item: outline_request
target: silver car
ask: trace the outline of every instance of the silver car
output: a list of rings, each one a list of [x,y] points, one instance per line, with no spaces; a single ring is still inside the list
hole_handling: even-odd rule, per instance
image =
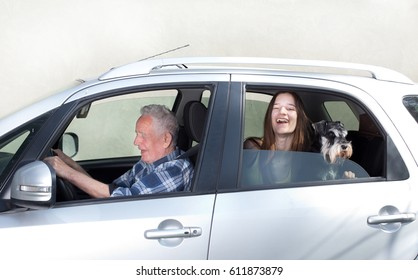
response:
[[[402,74],[375,66],[333,62],[229,57],[223,58],[178,58],[146,60],[111,69],[97,78],[55,95],[0,121],[0,232],[2,257],[36,259],[338,259],[416,259],[418,254],[418,140],[418,86]],[[141,107],[152,103],[167,105],[176,115],[180,124],[179,145],[193,161],[195,170],[191,191],[117,198],[93,199],[56,175],[53,169],[41,160],[51,153],[51,148],[60,148],[86,169],[91,176],[103,182],[111,182],[131,167],[141,156],[133,144],[135,123]],[[314,122],[322,120],[343,122],[353,147],[353,156],[340,165],[355,171],[357,178],[324,180],[318,175],[324,160],[319,153],[281,152],[271,153],[243,149],[243,141],[250,136],[262,136],[264,115],[273,94],[280,90],[293,90],[303,99],[308,117]],[[266,174],[280,174],[280,160],[290,156],[297,168],[291,170],[299,179],[280,182]],[[268,171],[258,169],[251,164],[255,160],[269,159]]]

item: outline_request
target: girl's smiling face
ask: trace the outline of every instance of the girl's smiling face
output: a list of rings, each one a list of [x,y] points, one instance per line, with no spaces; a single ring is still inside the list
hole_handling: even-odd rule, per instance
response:
[[[296,106],[294,98],[291,94],[287,93],[283,93],[278,95],[275,100],[271,116],[273,130],[276,136],[280,135],[284,135],[293,134],[295,130],[297,122],[297,115]]]

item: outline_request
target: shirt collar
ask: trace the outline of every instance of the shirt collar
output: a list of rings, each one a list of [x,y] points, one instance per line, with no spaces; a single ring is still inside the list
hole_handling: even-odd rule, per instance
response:
[[[164,157],[159,159],[156,161],[150,164],[146,164],[153,167],[155,167],[161,164],[162,163],[174,160],[175,159],[180,155],[180,151],[179,148],[177,148],[169,154]]]

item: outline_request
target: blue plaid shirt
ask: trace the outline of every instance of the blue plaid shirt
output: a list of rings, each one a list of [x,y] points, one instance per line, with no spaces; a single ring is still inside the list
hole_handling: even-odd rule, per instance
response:
[[[116,187],[111,194],[111,196],[124,196],[159,193],[161,192],[188,191],[190,190],[193,173],[193,164],[186,158],[178,159],[176,158],[184,152],[179,149],[177,149],[168,155],[150,164],[146,163],[141,160],[133,166],[133,168],[128,171],[117,179],[113,181],[113,185]]]

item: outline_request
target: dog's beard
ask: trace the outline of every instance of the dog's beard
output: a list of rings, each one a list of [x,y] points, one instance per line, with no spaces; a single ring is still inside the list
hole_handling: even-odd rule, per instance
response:
[[[342,149],[340,145],[338,145],[340,148],[339,157],[343,158],[348,159],[352,156],[352,152],[353,152],[351,143],[347,143],[346,145],[345,143],[345,149]]]
[[[322,137],[322,143],[321,152],[324,158],[328,163],[332,164],[336,163],[337,159],[340,158],[347,159],[351,157],[352,155],[352,147],[351,143],[349,143],[343,144],[345,147],[345,149],[342,148],[342,144],[339,144],[334,143],[333,146],[326,137]]]

